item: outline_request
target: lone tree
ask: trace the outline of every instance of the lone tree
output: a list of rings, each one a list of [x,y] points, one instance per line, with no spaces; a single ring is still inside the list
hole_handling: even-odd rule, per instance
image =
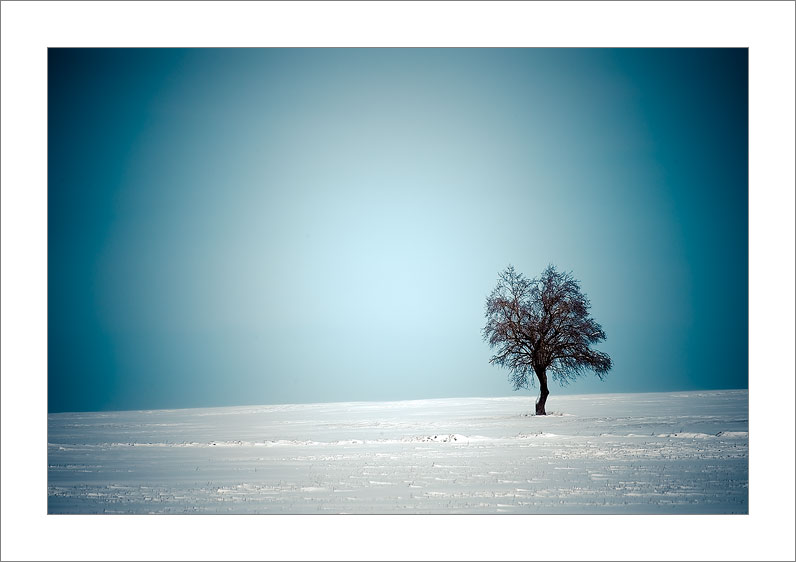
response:
[[[563,386],[590,369],[602,380],[613,364],[608,354],[590,349],[590,345],[603,341],[606,336],[600,325],[589,316],[590,301],[580,290],[580,284],[568,273],[559,272],[553,265],[548,266],[538,279],[527,279],[510,265],[499,275],[497,286],[486,300],[485,315],[487,321],[482,336],[497,353],[491,357],[490,363],[510,369],[510,378],[515,390],[534,386],[533,374],[539,380],[540,395],[536,404],[536,415],[546,415],[545,405],[548,394],[548,373]]]

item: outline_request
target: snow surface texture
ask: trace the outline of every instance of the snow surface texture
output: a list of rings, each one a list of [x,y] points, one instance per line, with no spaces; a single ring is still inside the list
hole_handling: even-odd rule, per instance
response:
[[[748,394],[747,390],[602,395],[552,396],[547,403],[549,416],[533,416],[533,397],[435,399],[431,400],[284,405],[174,410],[49,414],[48,419],[48,513],[209,513],[262,514],[512,513],[517,514],[748,513]]]

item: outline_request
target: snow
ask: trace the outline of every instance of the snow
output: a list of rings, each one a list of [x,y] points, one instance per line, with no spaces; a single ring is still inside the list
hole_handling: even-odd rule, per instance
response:
[[[748,513],[748,394],[747,390],[662,393],[550,396],[548,406],[556,415],[533,416],[533,397],[461,398],[389,402],[326,403],[174,410],[49,414],[48,419],[48,513],[272,513],[295,514],[340,513],[383,514],[392,513]]]

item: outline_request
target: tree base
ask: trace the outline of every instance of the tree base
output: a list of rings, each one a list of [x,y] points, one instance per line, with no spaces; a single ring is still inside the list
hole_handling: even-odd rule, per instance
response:
[[[536,415],[546,415],[545,406],[547,397],[550,393],[543,390],[540,395],[536,403]]]

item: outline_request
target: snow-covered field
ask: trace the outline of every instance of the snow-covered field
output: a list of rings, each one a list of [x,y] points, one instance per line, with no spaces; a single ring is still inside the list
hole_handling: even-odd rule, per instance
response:
[[[548,416],[534,416],[532,397],[438,399],[410,401],[282,405],[173,410],[49,414],[48,419],[48,512],[53,513],[274,513],[285,514],[354,513],[366,514],[407,513],[748,513],[748,394],[747,390],[633,394],[550,396],[547,404]]]

